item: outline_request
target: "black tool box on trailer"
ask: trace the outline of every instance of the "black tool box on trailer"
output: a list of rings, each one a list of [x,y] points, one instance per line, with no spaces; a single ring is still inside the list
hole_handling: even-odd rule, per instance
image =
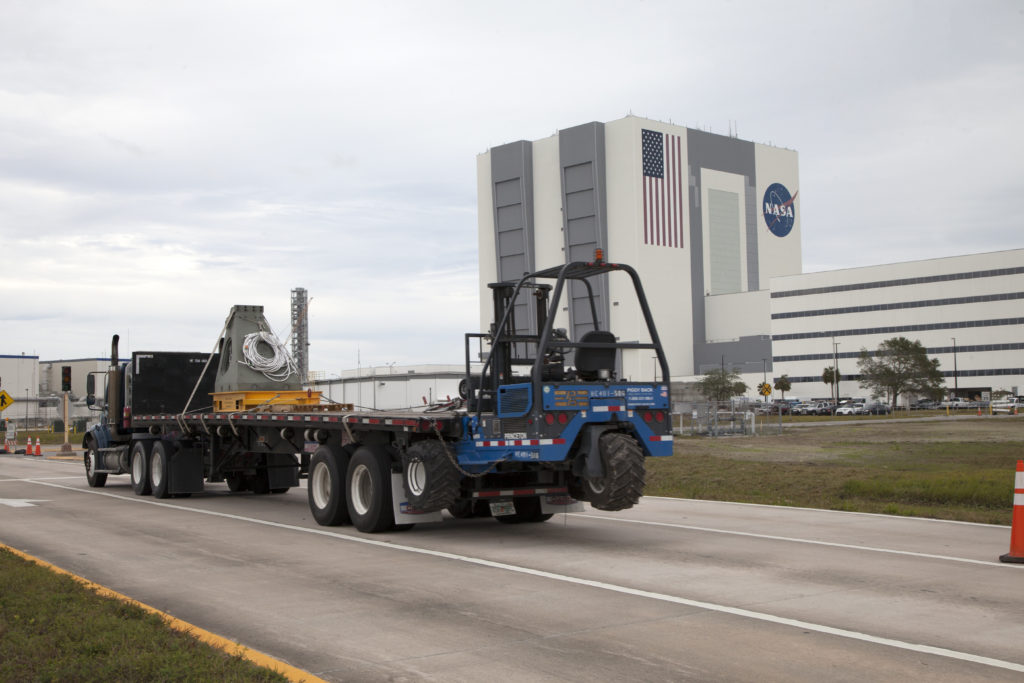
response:
[[[171,414],[182,412],[201,375],[202,379],[189,406],[189,411],[212,407],[212,398],[219,354],[215,354],[203,376],[209,357],[209,353],[175,352],[134,352],[132,356],[130,405],[133,415]]]

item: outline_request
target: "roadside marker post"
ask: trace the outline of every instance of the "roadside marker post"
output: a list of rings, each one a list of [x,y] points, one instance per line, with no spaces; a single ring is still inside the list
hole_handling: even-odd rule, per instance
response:
[[[1014,503],[1011,532],[1010,552],[999,557],[1002,562],[1024,564],[1024,460],[1017,460],[1014,487]]]

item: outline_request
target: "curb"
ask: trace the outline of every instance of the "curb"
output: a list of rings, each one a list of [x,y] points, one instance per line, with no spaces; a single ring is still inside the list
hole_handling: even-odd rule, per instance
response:
[[[251,649],[174,617],[164,612],[40,559],[0,542],[0,547],[25,560],[41,566],[55,573],[67,576],[99,595],[139,607],[147,612],[160,616],[167,626],[214,647],[232,656],[240,657],[250,661],[261,667],[275,671],[295,683],[329,683],[323,679],[259,651]]]

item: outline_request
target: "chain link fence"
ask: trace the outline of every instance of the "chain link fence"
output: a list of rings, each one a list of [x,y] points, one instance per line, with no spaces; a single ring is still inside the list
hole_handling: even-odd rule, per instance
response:
[[[779,434],[782,430],[781,415],[765,414],[764,404],[742,400],[733,401],[676,403],[673,407],[674,434],[695,436],[699,435],[716,437],[725,436],[747,436],[763,434]]]

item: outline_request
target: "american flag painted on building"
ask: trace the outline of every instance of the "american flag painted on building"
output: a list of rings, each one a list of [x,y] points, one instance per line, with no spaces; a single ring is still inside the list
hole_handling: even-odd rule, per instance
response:
[[[641,130],[644,228],[644,240],[646,244],[680,248],[684,246],[683,217],[686,200],[685,166],[682,151],[682,138],[678,136],[645,129]]]

